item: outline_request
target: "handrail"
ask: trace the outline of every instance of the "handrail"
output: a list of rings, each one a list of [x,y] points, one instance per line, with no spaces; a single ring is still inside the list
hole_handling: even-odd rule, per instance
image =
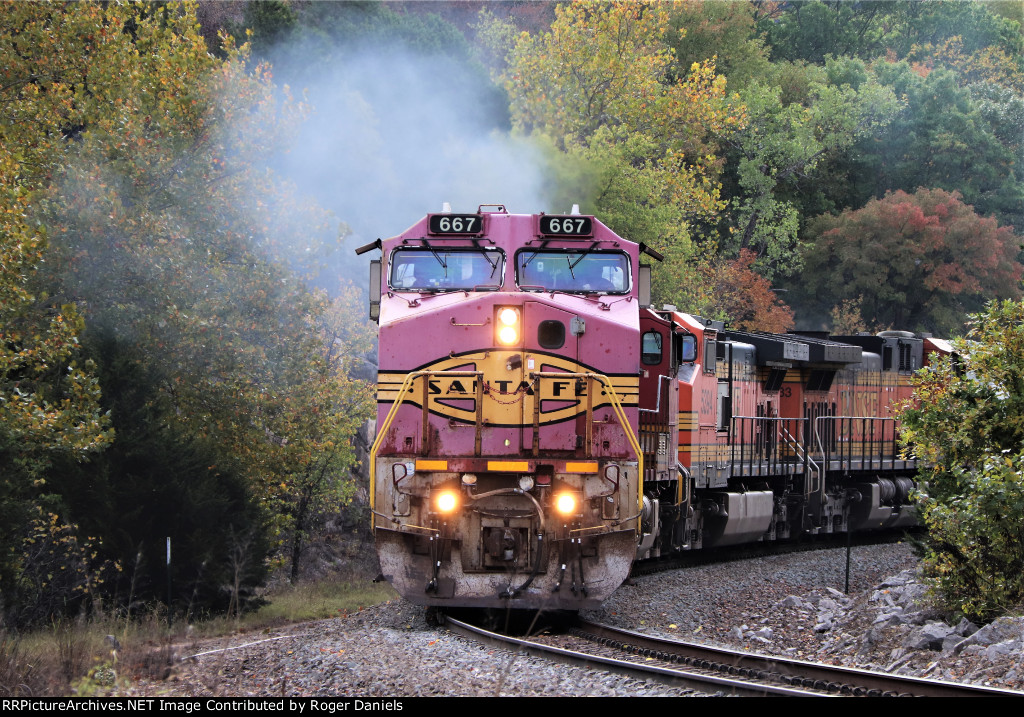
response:
[[[871,430],[871,437],[867,439],[870,444],[875,444],[874,429],[876,424],[882,424],[882,435],[877,441],[879,449],[878,458],[880,462],[885,459],[881,452],[888,441],[894,448],[897,442],[896,431],[896,418],[883,416],[855,416],[833,415],[831,416],[816,416],[815,421],[815,437],[823,462],[827,462],[831,455],[831,451],[827,452],[822,442],[822,432],[819,427],[819,421],[828,420],[833,422],[846,421],[855,421],[870,422]],[[890,438],[885,438],[885,425],[892,423],[892,433]],[[870,459],[873,463],[875,459],[874,455],[862,454]],[[892,457],[895,458],[895,451]],[[864,438],[862,435],[862,443]]]
[[[760,439],[755,443],[755,435],[774,435],[778,441],[789,449],[795,461],[803,463],[808,479],[805,489],[806,499],[817,493],[824,499],[826,473],[834,468],[865,470],[875,466],[885,466],[885,461],[896,460],[898,420],[893,416],[880,416],[819,415],[811,417],[749,416],[733,416],[732,437],[743,436],[738,443],[731,441],[733,461],[779,460],[778,450],[761,446]]]
[[[804,468],[810,478],[805,487],[805,497],[809,498],[811,494],[822,489],[824,485],[824,468],[817,463],[806,446],[795,436],[791,433],[787,425],[792,424],[798,426],[802,425],[807,419],[796,417],[764,416],[733,416],[730,436],[736,436],[739,422],[757,424],[770,425],[777,440],[788,447],[797,459],[794,463],[804,463]],[[736,444],[730,441],[735,462]],[[745,460],[742,456],[746,445],[740,445],[741,460]],[[780,460],[776,454],[775,460]],[[773,460],[771,456],[767,460]]]
[[[643,453],[639,442],[625,414],[618,396],[610,380],[604,374],[588,373],[536,372],[531,372],[530,376],[536,376],[542,378],[588,378],[588,386],[591,379],[601,382],[604,386],[611,401],[612,407],[637,458],[638,464],[638,510],[642,511],[643,481]],[[588,422],[592,417],[588,415]],[[588,391],[588,396],[593,392]]]
[[[408,373],[384,420],[378,429],[376,438],[370,449],[369,456],[370,497],[371,519],[371,529],[376,528],[375,514],[376,458],[385,436],[399,409],[403,404],[406,396],[415,380],[433,375],[443,375],[447,377],[469,378],[470,377],[482,377],[482,372],[473,372],[437,371],[421,370]],[[425,402],[422,409],[426,414],[427,410]],[[478,421],[477,429],[478,433],[480,429]],[[480,411],[478,406],[478,416]]]
[[[806,465],[810,467],[808,474],[813,479],[806,482],[804,495],[805,499],[809,500],[811,495],[824,488],[823,471],[817,464],[808,452],[804,449],[802,457],[800,455],[802,448],[799,443],[789,432],[783,424],[782,429],[784,437],[796,451],[797,455],[803,459]]]
[[[369,464],[371,523],[371,529],[376,528],[375,494],[376,490],[376,461],[378,453],[389,428],[416,379],[435,375],[447,377],[467,378],[471,377],[482,378],[482,372],[468,372],[420,370],[408,373],[379,429],[369,452]],[[643,454],[638,440],[625,414],[618,396],[610,380],[602,374],[589,373],[531,372],[530,377],[549,378],[585,378],[589,380],[593,379],[603,384],[611,401],[612,407],[638,460],[638,510],[642,510],[643,482]],[[477,414],[479,418],[481,411],[480,400],[477,400]],[[480,422],[478,418],[476,431],[480,431]],[[482,379],[478,387],[478,396],[482,387]],[[426,415],[427,409],[425,402],[422,409]],[[539,406],[540,401],[539,396],[536,401]]]

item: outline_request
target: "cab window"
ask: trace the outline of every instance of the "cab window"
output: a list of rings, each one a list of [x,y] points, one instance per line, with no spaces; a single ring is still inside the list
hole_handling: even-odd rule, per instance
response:
[[[501,287],[504,264],[504,254],[501,250],[465,249],[442,249],[417,248],[413,249],[398,249],[392,252],[389,285],[394,291],[488,290],[496,290]]]
[[[655,331],[649,331],[642,334],[641,359],[642,363],[646,365],[659,365],[662,361],[662,354],[663,338],[661,334]]]
[[[590,293],[621,294],[628,293],[631,287],[629,256],[623,252],[613,251],[581,250],[520,250],[516,255],[516,279],[520,288],[527,291],[560,291],[568,293]]]

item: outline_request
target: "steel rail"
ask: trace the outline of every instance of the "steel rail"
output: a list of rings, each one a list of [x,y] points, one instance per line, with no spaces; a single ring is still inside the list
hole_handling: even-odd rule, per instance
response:
[[[713,662],[723,667],[770,673],[777,679],[804,685],[823,683],[832,691],[850,695],[955,697],[974,696],[1024,697],[1024,693],[1006,689],[875,672],[867,670],[798,660],[782,657],[761,655],[734,649],[662,638],[581,620],[577,624],[577,629],[602,640],[622,644],[643,655],[673,654],[699,661]]]
[[[520,638],[516,638],[489,631],[447,616],[445,626],[452,631],[475,640],[484,641],[510,649],[517,649],[532,655],[565,663],[599,668],[638,679],[653,680],[675,686],[682,686],[706,693],[740,696],[781,696],[820,697],[828,694],[800,688],[754,682],[735,678],[697,672],[692,669],[674,668],[635,662],[574,651]]]

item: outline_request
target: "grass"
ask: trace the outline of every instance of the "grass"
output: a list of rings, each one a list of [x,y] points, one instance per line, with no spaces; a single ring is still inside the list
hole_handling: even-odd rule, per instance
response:
[[[211,637],[239,632],[255,631],[282,625],[341,616],[397,597],[397,593],[386,583],[379,583],[324,580],[276,589],[265,596],[268,602],[257,610],[243,615],[238,619],[226,616],[215,617],[194,625],[194,632],[206,637]]]
[[[364,580],[327,580],[277,588],[264,596],[268,602],[258,610],[237,618],[218,616],[190,624],[176,620],[168,630],[165,614],[154,609],[145,617],[128,621],[112,616],[102,616],[89,620],[61,620],[44,629],[16,636],[0,631],[0,697],[34,697],[79,694],[105,694],[138,678],[164,679],[180,657],[197,647],[199,639],[263,630],[287,624],[342,616],[396,597],[396,593],[385,583],[374,584]]]

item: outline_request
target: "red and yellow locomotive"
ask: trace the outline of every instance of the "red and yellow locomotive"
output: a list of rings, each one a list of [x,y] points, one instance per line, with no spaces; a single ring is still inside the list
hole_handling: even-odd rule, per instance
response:
[[[899,455],[892,402],[909,395],[909,374],[923,364],[929,351],[949,348],[902,332],[850,337],[742,333],[674,310],[650,308],[650,274],[639,257],[658,253],[618,236],[594,217],[579,215],[511,215],[500,205],[484,205],[473,214],[432,213],[398,236],[359,249],[381,248],[383,257],[371,263],[371,316],[380,323],[377,434],[370,455],[372,521],[383,573],[404,597],[421,605],[577,609],[603,601],[628,575],[632,561],[681,550],[787,538],[812,533],[903,526],[915,521],[908,499],[916,466]]]

